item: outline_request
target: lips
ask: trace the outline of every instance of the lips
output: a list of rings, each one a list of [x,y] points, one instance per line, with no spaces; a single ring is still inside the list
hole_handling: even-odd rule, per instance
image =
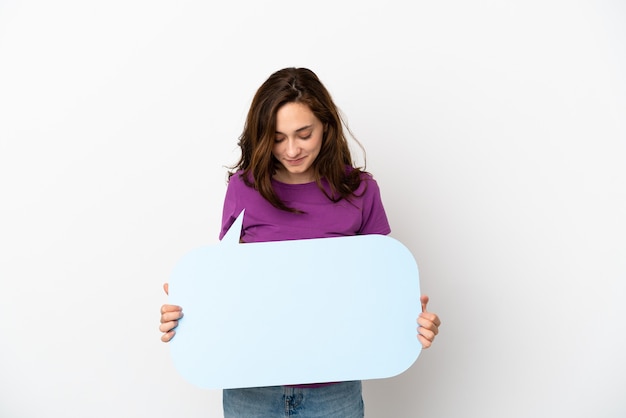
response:
[[[302,158],[292,160],[286,159],[288,160],[284,160],[288,163],[286,164],[293,165],[299,165],[305,161],[306,157],[302,157]]]

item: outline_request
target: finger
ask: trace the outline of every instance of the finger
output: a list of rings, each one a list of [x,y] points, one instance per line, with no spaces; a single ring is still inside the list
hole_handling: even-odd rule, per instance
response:
[[[178,321],[170,321],[168,322],[167,322],[160,324],[159,329],[161,332],[166,333],[172,330],[178,326]]]
[[[169,288],[168,283],[164,283],[163,286],[164,292],[165,290],[166,295],[169,295]]]
[[[420,300],[421,302],[422,312],[426,312],[427,310],[427,305],[429,301],[429,297],[426,295],[421,295]]]
[[[418,317],[418,324],[421,317],[422,318],[427,321],[431,322],[437,327],[441,326],[441,322],[439,317],[435,314],[431,312],[422,312]]]
[[[172,321],[178,320],[183,317],[183,313],[180,311],[177,311],[173,312],[167,312],[161,315],[161,323],[164,323]]]
[[[182,311],[182,307],[175,305],[173,305],[165,304],[161,306],[161,311],[160,309],[161,314],[168,312],[178,311]]]
[[[175,333],[173,330],[166,333],[161,336],[161,340],[164,342],[168,342],[174,337]]]
[[[432,340],[430,340],[419,334],[418,333],[417,337],[421,344],[422,344],[422,348],[425,349],[429,348],[432,344]]]
[[[417,328],[418,334],[432,342],[435,338],[436,334],[431,330],[427,329],[423,327],[419,327]]]
[[[428,319],[421,317],[417,320],[419,327],[420,328],[425,329],[430,331],[431,332],[435,335],[439,334],[438,333],[438,326],[432,321]]]

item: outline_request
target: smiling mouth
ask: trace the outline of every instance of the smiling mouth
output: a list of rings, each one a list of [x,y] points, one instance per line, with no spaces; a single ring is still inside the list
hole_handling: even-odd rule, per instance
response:
[[[298,165],[304,161],[306,157],[300,157],[302,158],[291,160],[286,160],[289,165]]]

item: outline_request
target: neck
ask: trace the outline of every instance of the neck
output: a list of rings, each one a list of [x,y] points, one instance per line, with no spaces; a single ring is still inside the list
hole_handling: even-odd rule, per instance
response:
[[[315,181],[312,175],[308,173],[296,174],[292,174],[283,169],[276,171],[273,176],[274,179],[280,182],[288,184],[304,184],[309,183]]]

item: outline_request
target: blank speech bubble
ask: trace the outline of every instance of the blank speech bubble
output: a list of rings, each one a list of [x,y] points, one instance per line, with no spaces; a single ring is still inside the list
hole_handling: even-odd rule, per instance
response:
[[[183,307],[184,316],[180,321],[170,345],[174,366],[185,379],[196,386],[209,389],[254,387],[386,378],[401,374],[414,363],[421,351],[421,345],[416,337],[416,319],[421,310],[418,267],[410,251],[396,239],[382,235],[364,235],[345,237],[239,244],[243,211],[219,244],[197,248],[185,255],[172,270],[169,287],[169,302]]]

